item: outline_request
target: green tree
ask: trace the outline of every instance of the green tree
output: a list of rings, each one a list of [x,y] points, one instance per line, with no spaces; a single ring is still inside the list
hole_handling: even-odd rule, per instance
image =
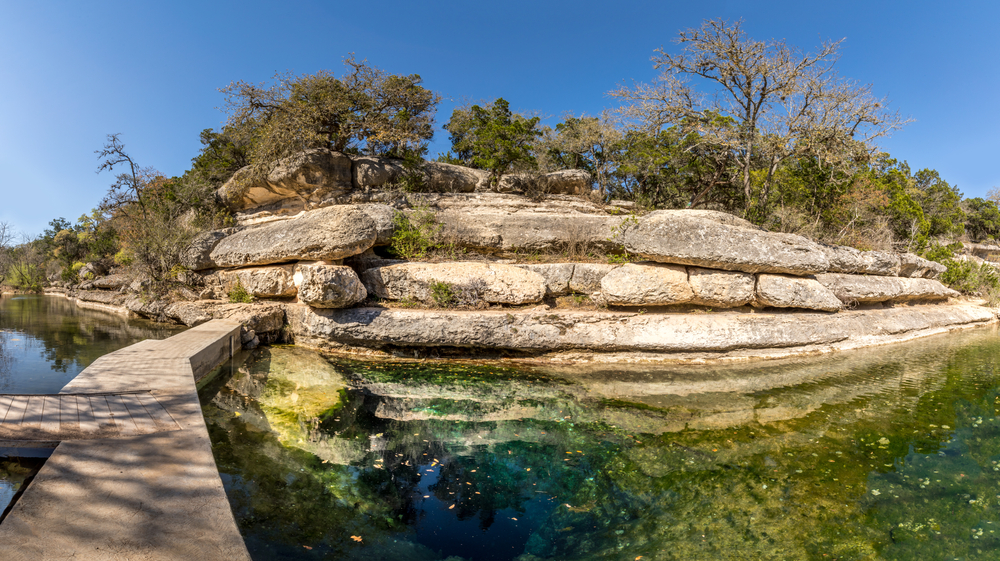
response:
[[[518,167],[532,169],[538,165],[533,153],[533,142],[543,134],[537,127],[539,117],[526,118],[512,113],[506,100],[500,98],[485,107],[474,105],[468,109],[456,109],[445,129],[449,131],[454,156],[446,155],[445,159],[451,158],[467,165],[489,171],[491,185],[497,185],[501,176]]]
[[[345,59],[345,73],[338,78],[328,71],[302,76],[277,74],[271,87],[238,81],[221,90],[227,97],[228,120],[224,131],[235,145],[248,147],[250,172],[243,178],[247,181],[266,176],[279,159],[308,149],[321,148],[339,151],[359,151],[377,155],[403,156],[409,151],[417,149],[432,137],[435,110],[441,96],[424,88],[420,75],[393,75],[355,59],[352,55]]]
[[[827,166],[850,165],[868,160],[874,150],[873,141],[904,125],[906,121],[886,109],[887,101],[873,97],[871,87],[838,78],[834,68],[841,42],[825,42],[816,53],[805,54],[781,41],[760,42],[746,36],[739,21],[708,20],[699,29],[682,30],[677,41],[684,49],[677,54],[660,49],[653,60],[655,69],[662,71],[653,84],[639,84],[632,88],[623,86],[610,93],[624,102],[620,113],[637,127],[653,132],[672,126],[681,127],[682,133],[697,132],[703,142],[729,150],[733,160],[732,181],[743,188],[746,216],[759,221],[766,215],[778,171],[785,161],[809,154]],[[695,89],[695,85],[707,86],[704,90]]]
[[[931,237],[958,237],[964,233],[965,213],[962,209],[960,204],[962,197],[957,187],[952,186],[942,179],[936,170],[924,169],[914,174],[912,179],[916,189],[914,198],[921,207],[924,215],[929,224],[926,234]]]
[[[981,198],[973,198],[962,201],[962,207],[966,214],[965,231],[972,241],[996,240],[1000,239],[1000,208],[992,201]]]

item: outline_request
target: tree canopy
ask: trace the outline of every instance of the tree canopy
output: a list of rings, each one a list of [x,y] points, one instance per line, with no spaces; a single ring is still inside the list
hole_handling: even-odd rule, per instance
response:
[[[338,78],[328,71],[307,75],[278,74],[271,85],[234,82],[221,90],[226,96],[226,108],[229,114],[225,131],[235,144],[248,147],[250,173],[246,179],[264,176],[277,160],[311,148],[362,152],[374,155],[404,156],[408,151],[417,150],[432,137],[435,111],[441,96],[423,87],[420,75],[393,75],[352,57],[345,58],[345,72]]]
[[[698,133],[699,142],[729,151],[733,160],[732,179],[743,189],[744,213],[748,218],[765,211],[781,163],[802,156],[811,156],[826,167],[869,160],[876,150],[872,142],[908,122],[887,109],[887,100],[875,98],[870,87],[839,78],[834,69],[841,41],[823,43],[816,53],[803,53],[781,41],[757,41],[746,36],[739,21],[707,20],[700,28],[682,31],[677,40],[683,51],[675,54],[660,48],[652,60],[660,74],[653,83],[618,88],[610,93],[624,102],[621,113],[637,127],[653,132],[669,127],[678,127],[681,134]]]

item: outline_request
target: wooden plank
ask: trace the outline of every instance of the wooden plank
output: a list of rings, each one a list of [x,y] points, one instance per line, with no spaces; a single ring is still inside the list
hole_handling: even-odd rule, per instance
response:
[[[94,407],[87,396],[76,396],[78,416],[79,418],[79,430],[83,433],[89,433],[98,432],[99,426],[94,413]]]
[[[99,430],[115,430],[117,427],[113,419],[105,396],[89,396],[92,411]]]
[[[129,435],[139,434],[139,430],[122,400],[122,396],[114,395],[106,396],[107,402],[114,420],[122,434]]]
[[[2,422],[6,415],[15,396],[8,396],[0,396],[0,422]]]
[[[157,426],[141,402],[137,399],[134,393],[129,395],[123,395],[119,396],[127,409],[140,434],[145,434],[157,432]]]
[[[42,418],[44,402],[44,396],[29,396],[28,402],[20,426],[23,428],[39,428]]]
[[[155,423],[162,429],[175,430],[180,428],[160,402],[153,396],[147,393],[136,394],[136,398],[140,401]]]
[[[47,432],[56,433],[60,430],[60,426],[61,404],[58,396],[42,396],[41,400],[43,404],[40,425],[40,429]]]
[[[79,415],[76,395],[64,395],[59,397],[60,403],[60,430],[66,430],[75,431],[79,430]]]
[[[20,395],[18,396],[14,396],[10,407],[2,423],[0,423],[0,427],[9,430],[13,429],[20,425],[28,400],[28,396]]]

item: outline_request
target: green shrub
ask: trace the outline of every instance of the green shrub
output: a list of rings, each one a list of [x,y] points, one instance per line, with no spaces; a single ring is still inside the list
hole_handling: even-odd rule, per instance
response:
[[[431,294],[432,298],[437,306],[442,307],[447,307],[453,304],[455,300],[455,292],[452,285],[450,283],[438,281],[435,281],[430,284]]]
[[[228,291],[228,298],[230,303],[252,303],[254,299],[253,295],[248,292],[241,282],[237,281]]]
[[[437,221],[433,213],[426,208],[416,208],[410,217],[402,212],[397,212],[394,217],[394,231],[391,241],[390,250],[398,257],[409,260],[422,259],[428,251],[436,247],[434,239],[442,227]]]

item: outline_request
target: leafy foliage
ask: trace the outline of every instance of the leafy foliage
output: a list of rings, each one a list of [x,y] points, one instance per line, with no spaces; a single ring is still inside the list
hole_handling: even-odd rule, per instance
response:
[[[404,259],[415,260],[423,258],[428,251],[436,247],[435,237],[442,227],[437,221],[434,213],[427,209],[417,207],[409,217],[400,211],[396,213],[393,220],[394,230],[390,246],[392,253]]]
[[[264,177],[278,160],[301,151],[317,148],[401,157],[409,150],[417,149],[432,137],[435,110],[441,96],[424,88],[420,75],[393,75],[355,59],[352,54],[344,60],[346,72],[338,78],[328,71],[302,76],[278,73],[270,87],[238,81],[221,90],[227,97],[228,121],[224,133],[237,146],[246,146],[250,170],[243,179],[247,181]]]
[[[500,98],[485,107],[474,105],[468,109],[456,109],[445,129],[449,131],[454,155],[445,157],[489,172],[491,185],[497,185],[501,176],[518,166],[530,169],[537,167],[537,161],[532,152],[533,142],[543,134],[537,127],[539,117],[527,118],[511,113],[507,100]]]

